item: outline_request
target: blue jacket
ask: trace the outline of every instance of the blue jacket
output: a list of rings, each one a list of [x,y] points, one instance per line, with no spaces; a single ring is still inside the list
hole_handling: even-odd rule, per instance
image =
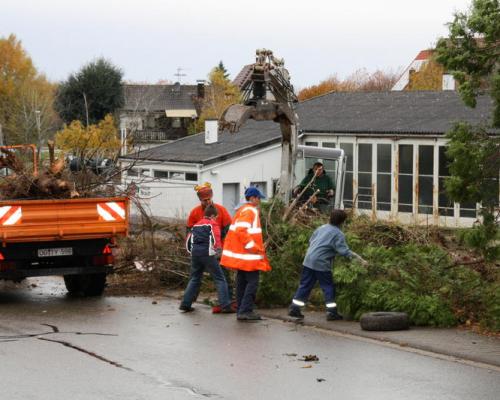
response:
[[[309,242],[309,247],[303,262],[304,266],[317,271],[330,271],[332,267],[332,264],[337,254],[347,257],[352,257],[353,254],[346,244],[345,237],[342,231],[336,226],[329,224],[325,224],[316,229],[311,236]]]
[[[221,237],[220,228],[214,220],[203,218],[192,227],[186,241],[186,246],[187,250],[191,255],[196,257],[201,256],[213,256],[217,254],[217,250],[221,248]]]

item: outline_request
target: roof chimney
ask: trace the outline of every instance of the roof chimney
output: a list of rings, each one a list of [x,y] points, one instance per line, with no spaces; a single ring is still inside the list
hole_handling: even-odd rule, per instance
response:
[[[209,119],[205,120],[205,144],[210,144],[217,143],[218,139],[218,120],[214,119]]]
[[[205,96],[205,80],[197,80],[197,96],[199,99],[203,99]]]
[[[448,90],[455,90],[455,80],[453,76],[453,75],[445,73],[445,74],[442,75],[442,89],[443,91]]]

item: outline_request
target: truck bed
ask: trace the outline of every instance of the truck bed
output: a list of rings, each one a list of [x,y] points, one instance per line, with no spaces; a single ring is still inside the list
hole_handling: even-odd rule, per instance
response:
[[[88,198],[47,200],[14,200],[0,201],[0,239],[4,246],[8,243],[65,240],[72,240],[106,238],[128,235],[129,199],[125,197]]]

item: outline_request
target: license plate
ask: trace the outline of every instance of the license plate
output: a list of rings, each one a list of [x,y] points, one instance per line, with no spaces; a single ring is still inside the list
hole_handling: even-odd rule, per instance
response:
[[[66,247],[64,248],[54,248],[42,249],[38,249],[38,257],[50,257],[65,256],[69,256],[73,255],[73,249],[70,247]]]

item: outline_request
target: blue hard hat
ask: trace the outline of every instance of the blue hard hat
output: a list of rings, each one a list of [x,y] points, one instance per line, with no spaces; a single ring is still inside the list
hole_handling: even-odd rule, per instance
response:
[[[260,192],[258,188],[251,186],[252,187],[248,187],[245,191],[245,196],[246,198],[253,197],[257,197],[263,199],[265,199],[265,196]]]

